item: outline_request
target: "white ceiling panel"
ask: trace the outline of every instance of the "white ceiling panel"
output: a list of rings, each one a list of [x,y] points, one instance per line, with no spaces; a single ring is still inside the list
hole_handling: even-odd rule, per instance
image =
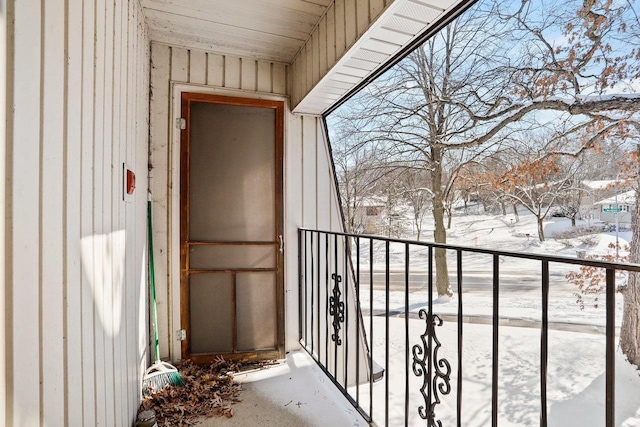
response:
[[[221,53],[250,57],[278,62],[290,63],[309,37],[333,0],[145,0],[141,0],[152,40],[172,44],[195,48],[209,48]]]
[[[228,55],[258,59],[292,65],[293,88],[301,88],[293,111],[315,114],[324,112],[353,88],[381,68],[392,58],[452,9],[458,11],[461,4],[470,4],[474,0],[385,0],[383,11],[369,27],[360,25],[365,17],[359,5],[373,2],[350,0],[141,0],[151,40],[185,48],[205,50]]]

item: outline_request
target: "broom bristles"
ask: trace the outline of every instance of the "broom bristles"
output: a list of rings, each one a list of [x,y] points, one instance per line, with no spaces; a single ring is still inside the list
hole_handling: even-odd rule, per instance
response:
[[[183,386],[185,383],[177,369],[168,363],[159,361],[155,363],[147,369],[144,376],[142,390],[145,396],[156,392],[168,385],[179,386]]]

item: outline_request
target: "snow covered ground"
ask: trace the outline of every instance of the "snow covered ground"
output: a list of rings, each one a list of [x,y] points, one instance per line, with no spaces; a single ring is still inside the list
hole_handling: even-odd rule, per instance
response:
[[[547,402],[549,427],[586,427],[605,426],[605,339],[603,335],[558,331],[550,331],[549,342]],[[540,332],[531,328],[499,327],[498,421],[501,427],[540,425]],[[462,388],[462,425],[466,427],[483,427],[491,424],[492,341],[490,325],[464,324]],[[389,426],[404,425],[405,409],[405,338],[404,318],[390,318],[389,361]],[[616,355],[616,426],[627,427],[640,425],[640,374],[618,351]],[[447,359],[451,366],[451,392],[447,395],[440,394],[441,403],[434,411],[444,427],[456,425],[457,380],[458,376],[457,351],[457,327],[455,322],[446,322],[435,331],[442,344],[438,357]],[[409,426],[426,425],[418,413],[418,407],[425,404],[419,391],[424,379],[413,375],[410,354],[409,421]],[[374,358],[382,367],[386,365],[385,318],[374,317]],[[384,425],[385,403],[385,379],[374,384],[374,419],[378,425]],[[410,337],[418,337],[425,332],[425,320],[411,319],[410,324]],[[360,387],[360,405],[369,409],[369,387],[365,385]],[[356,390],[353,386],[349,391],[355,397]]]
[[[604,295],[585,298],[584,310],[576,302],[576,287],[566,281],[565,274],[578,267],[555,263],[550,265],[550,306],[548,410],[550,426],[604,426],[605,388],[605,337],[602,332],[605,322]],[[503,257],[500,262],[500,317],[521,327],[500,325],[499,382],[499,426],[539,426],[540,400],[540,331],[541,305],[540,262]],[[492,259],[488,255],[463,254],[463,313],[465,317],[463,347],[462,426],[485,426],[491,423],[491,351],[492,327],[486,324],[493,312],[491,268]],[[603,232],[584,238],[555,239],[554,235],[571,228],[570,219],[550,218],[545,223],[546,242],[538,242],[535,217],[522,211],[518,222],[511,216],[476,214],[454,216],[452,228],[447,232],[449,244],[480,247],[510,251],[575,257],[578,251],[585,251],[586,255],[612,253],[608,245],[617,239],[614,232]],[[391,244],[389,308],[397,317],[390,318],[389,367],[389,394],[390,426],[403,425],[405,413],[405,355],[404,244]],[[456,290],[455,253],[448,254],[453,298],[434,300],[434,313],[443,315],[445,322],[436,332],[443,345],[439,355],[450,361],[452,390],[435,411],[443,426],[455,425],[457,366],[457,330],[458,296]],[[375,243],[372,264],[368,258],[368,241],[361,240],[361,278],[360,297],[365,316],[386,308],[384,243]],[[640,426],[640,372],[626,362],[618,349],[616,364],[616,426]],[[426,281],[427,263],[426,248],[411,248],[410,255],[409,303],[411,347],[425,330],[424,320],[418,319],[416,313],[428,304]],[[374,316],[373,351],[376,362],[384,367],[387,357],[384,316]],[[424,425],[416,409],[425,403],[419,391],[423,382],[410,371],[409,425]],[[374,384],[374,420],[384,426],[385,381]],[[424,241],[430,240],[432,235],[431,218],[425,218]],[[361,406],[368,408],[368,387],[360,387]],[[622,312],[622,297],[618,294],[616,315],[618,328]],[[618,237],[622,248],[631,238],[631,232],[623,232]],[[373,300],[368,282],[370,265],[373,267]],[[414,239],[410,234],[401,238]]]
[[[615,252],[608,246],[616,241],[615,232],[602,232],[585,238],[555,239],[554,235],[571,228],[570,220],[565,218],[549,218],[545,223],[546,241],[540,242],[537,237],[537,228],[535,216],[521,211],[519,221],[511,221],[513,216],[475,214],[454,216],[452,228],[448,232],[447,243],[452,244],[498,250],[575,257],[579,251],[584,251],[586,255],[600,255]],[[536,261],[502,257],[500,261],[500,316],[506,318],[539,321],[541,316],[541,263]],[[584,309],[577,303],[577,288],[566,280],[565,275],[570,271],[576,271],[578,267],[566,264],[550,263],[550,287],[549,314],[551,322],[605,326],[604,296],[584,296]],[[490,316],[493,310],[492,287],[492,259],[490,255],[463,253],[463,313],[470,316]],[[365,238],[361,243],[361,302],[364,309],[384,310],[386,302],[386,294],[384,286],[385,254],[384,242],[374,242],[373,270],[374,274],[373,305],[371,305],[368,282],[370,265],[368,242]],[[427,248],[410,247],[409,311],[416,312],[427,305]],[[389,296],[391,311],[403,311],[405,282],[404,269],[405,246],[396,242],[390,246],[390,269],[391,283]],[[450,299],[438,299],[435,293],[435,312],[441,314],[457,314],[456,253],[449,250],[448,255],[451,286],[454,296]],[[431,219],[425,217],[425,225],[431,226],[423,231],[424,241],[430,241],[432,234]],[[622,248],[632,239],[629,231],[618,234],[619,243]],[[619,323],[622,313],[622,296],[618,293],[616,316]],[[620,275],[618,284],[624,283],[624,275]],[[414,239],[415,235],[409,234],[402,238]],[[578,221],[578,226],[587,225],[586,221]],[[583,240],[596,242],[592,245],[585,244]]]

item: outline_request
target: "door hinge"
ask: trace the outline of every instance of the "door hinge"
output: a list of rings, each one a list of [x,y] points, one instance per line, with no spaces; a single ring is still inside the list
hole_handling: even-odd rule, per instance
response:
[[[177,331],[177,339],[178,341],[182,341],[186,340],[187,337],[186,330],[182,329]]]
[[[176,119],[176,128],[182,130],[186,129],[186,121],[185,119],[180,117]]]

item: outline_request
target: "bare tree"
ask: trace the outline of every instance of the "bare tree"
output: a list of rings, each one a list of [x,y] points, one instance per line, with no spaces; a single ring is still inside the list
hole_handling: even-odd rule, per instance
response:
[[[431,205],[431,201],[433,197],[433,193],[429,187],[429,175],[423,168],[407,168],[402,170],[398,178],[398,186],[402,196],[409,204],[412,208],[413,214],[413,223],[416,229],[417,234],[416,239],[420,240],[421,236],[424,216]]]
[[[431,193],[435,243],[446,243],[445,202],[453,190],[453,184],[461,166],[481,155],[480,145],[489,141],[461,144],[465,134],[473,124],[468,110],[483,111],[487,107],[476,96],[478,91],[493,87],[486,97],[495,97],[494,93],[502,93],[505,89],[497,89],[498,81],[486,74],[493,66],[490,58],[498,54],[501,42],[500,34],[491,35],[489,14],[477,12],[462,16],[416,50],[389,72],[361,93],[344,114],[349,116],[362,135],[363,142],[376,145],[378,152],[399,168],[421,168],[429,178],[427,187]],[[436,286],[439,295],[451,295],[445,251],[438,248],[435,252]]]

